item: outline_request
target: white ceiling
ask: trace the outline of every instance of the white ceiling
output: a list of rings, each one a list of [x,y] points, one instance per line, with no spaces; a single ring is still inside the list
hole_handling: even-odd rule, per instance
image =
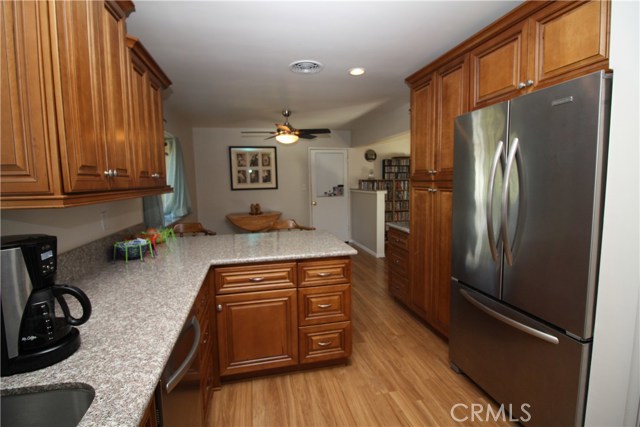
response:
[[[263,128],[271,131],[275,122],[282,123],[281,110],[286,107],[293,111],[289,122],[297,128],[314,128],[349,129],[354,120],[377,108],[409,101],[409,90],[404,82],[405,78],[518,5],[521,1],[283,1],[136,1],[136,10],[127,21],[128,33],[139,38],[173,82],[165,102],[191,120],[195,127]],[[304,59],[320,61],[325,69],[316,75],[293,74],[288,68],[291,62]],[[348,75],[347,70],[356,66],[366,67],[367,73],[359,78]]]

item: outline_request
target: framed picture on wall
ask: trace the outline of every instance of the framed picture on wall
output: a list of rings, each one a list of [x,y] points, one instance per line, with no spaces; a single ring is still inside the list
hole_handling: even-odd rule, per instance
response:
[[[229,147],[231,190],[239,190],[278,189],[277,176],[277,170],[276,147]]]

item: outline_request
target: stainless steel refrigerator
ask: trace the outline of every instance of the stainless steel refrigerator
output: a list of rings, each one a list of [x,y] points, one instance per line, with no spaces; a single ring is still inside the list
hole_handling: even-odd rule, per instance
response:
[[[586,393],[593,333],[594,314],[600,247],[611,87],[611,76],[598,72],[457,117],[455,122],[450,353],[451,367],[467,375],[491,396],[509,416],[527,426],[583,425]]]

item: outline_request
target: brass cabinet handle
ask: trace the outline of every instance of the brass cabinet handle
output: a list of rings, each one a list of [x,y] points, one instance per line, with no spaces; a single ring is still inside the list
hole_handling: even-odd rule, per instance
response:
[[[318,304],[317,307],[322,309],[329,308],[333,305],[331,304]]]

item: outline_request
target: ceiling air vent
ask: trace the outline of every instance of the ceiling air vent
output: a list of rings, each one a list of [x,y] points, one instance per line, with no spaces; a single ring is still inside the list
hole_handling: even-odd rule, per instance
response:
[[[302,74],[314,74],[319,72],[323,69],[323,65],[317,61],[311,60],[300,60],[294,62],[289,65],[289,68],[292,72]]]

